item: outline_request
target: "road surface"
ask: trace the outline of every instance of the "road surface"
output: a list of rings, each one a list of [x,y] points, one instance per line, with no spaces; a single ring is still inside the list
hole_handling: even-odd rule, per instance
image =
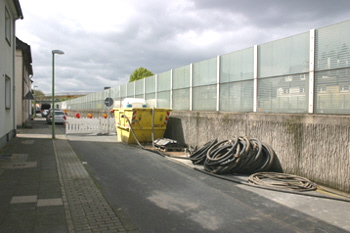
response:
[[[116,142],[113,136],[73,136],[68,136],[69,142],[102,192],[105,197],[130,231],[139,232],[255,232],[349,232],[350,226],[343,214],[350,216],[349,203],[327,200],[269,191],[247,187],[204,174],[181,164],[162,157],[157,154],[135,147]]]

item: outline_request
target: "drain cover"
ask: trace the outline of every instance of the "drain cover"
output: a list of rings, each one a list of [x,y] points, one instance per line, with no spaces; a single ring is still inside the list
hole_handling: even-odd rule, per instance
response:
[[[11,160],[12,154],[0,154],[0,160]]]
[[[0,160],[9,161],[23,162],[25,162],[28,158],[28,154],[0,154]]]
[[[37,163],[36,161],[34,162],[30,162],[14,163],[6,163],[1,166],[4,169],[15,169],[32,168],[37,167]]]
[[[23,139],[22,144],[34,144],[34,140],[24,140]]]
[[[13,162],[19,162],[17,163],[22,162],[26,162],[28,158],[28,154],[13,154],[12,159],[13,160],[15,161]]]

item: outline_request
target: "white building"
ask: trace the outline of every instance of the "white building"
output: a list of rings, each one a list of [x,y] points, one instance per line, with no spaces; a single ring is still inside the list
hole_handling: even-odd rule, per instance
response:
[[[15,74],[15,84],[16,88],[15,95],[16,119],[16,124],[17,128],[23,127],[27,121],[31,118],[32,114],[32,108],[31,103],[34,98],[33,98],[31,86],[32,86],[32,82],[31,78],[33,74],[32,64],[32,59],[30,46],[22,41],[16,37],[16,50],[15,69],[16,67]]]
[[[0,71],[0,148],[4,146],[7,141],[14,137],[16,133],[15,94],[15,57],[16,49],[15,22],[19,19],[23,19],[22,11],[18,0],[0,0]]]

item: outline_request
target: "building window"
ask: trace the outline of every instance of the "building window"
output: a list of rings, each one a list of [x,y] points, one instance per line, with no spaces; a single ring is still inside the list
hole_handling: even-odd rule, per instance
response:
[[[11,109],[11,79],[7,76],[5,76],[5,108],[7,109]]]
[[[283,88],[283,94],[288,94],[289,92],[289,88]]]
[[[11,46],[11,33],[12,35],[11,30],[12,32],[11,27],[11,18],[9,13],[6,7],[5,10],[5,36],[7,41]]]
[[[326,86],[320,86],[319,88],[319,92],[326,92],[327,90]]]
[[[349,85],[341,85],[340,88],[340,92],[349,92]]]
[[[285,78],[285,82],[292,82],[293,80],[293,76],[286,76]]]

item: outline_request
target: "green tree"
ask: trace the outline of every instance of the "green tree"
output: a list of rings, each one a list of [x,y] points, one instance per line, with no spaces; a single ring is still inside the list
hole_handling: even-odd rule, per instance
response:
[[[139,67],[141,68],[136,69],[130,76],[129,82],[131,82],[141,79],[154,75],[152,72],[147,69],[143,67]]]
[[[32,90],[33,92],[33,94],[36,98],[41,97],[45,97],[45,94],[40,90]]]

